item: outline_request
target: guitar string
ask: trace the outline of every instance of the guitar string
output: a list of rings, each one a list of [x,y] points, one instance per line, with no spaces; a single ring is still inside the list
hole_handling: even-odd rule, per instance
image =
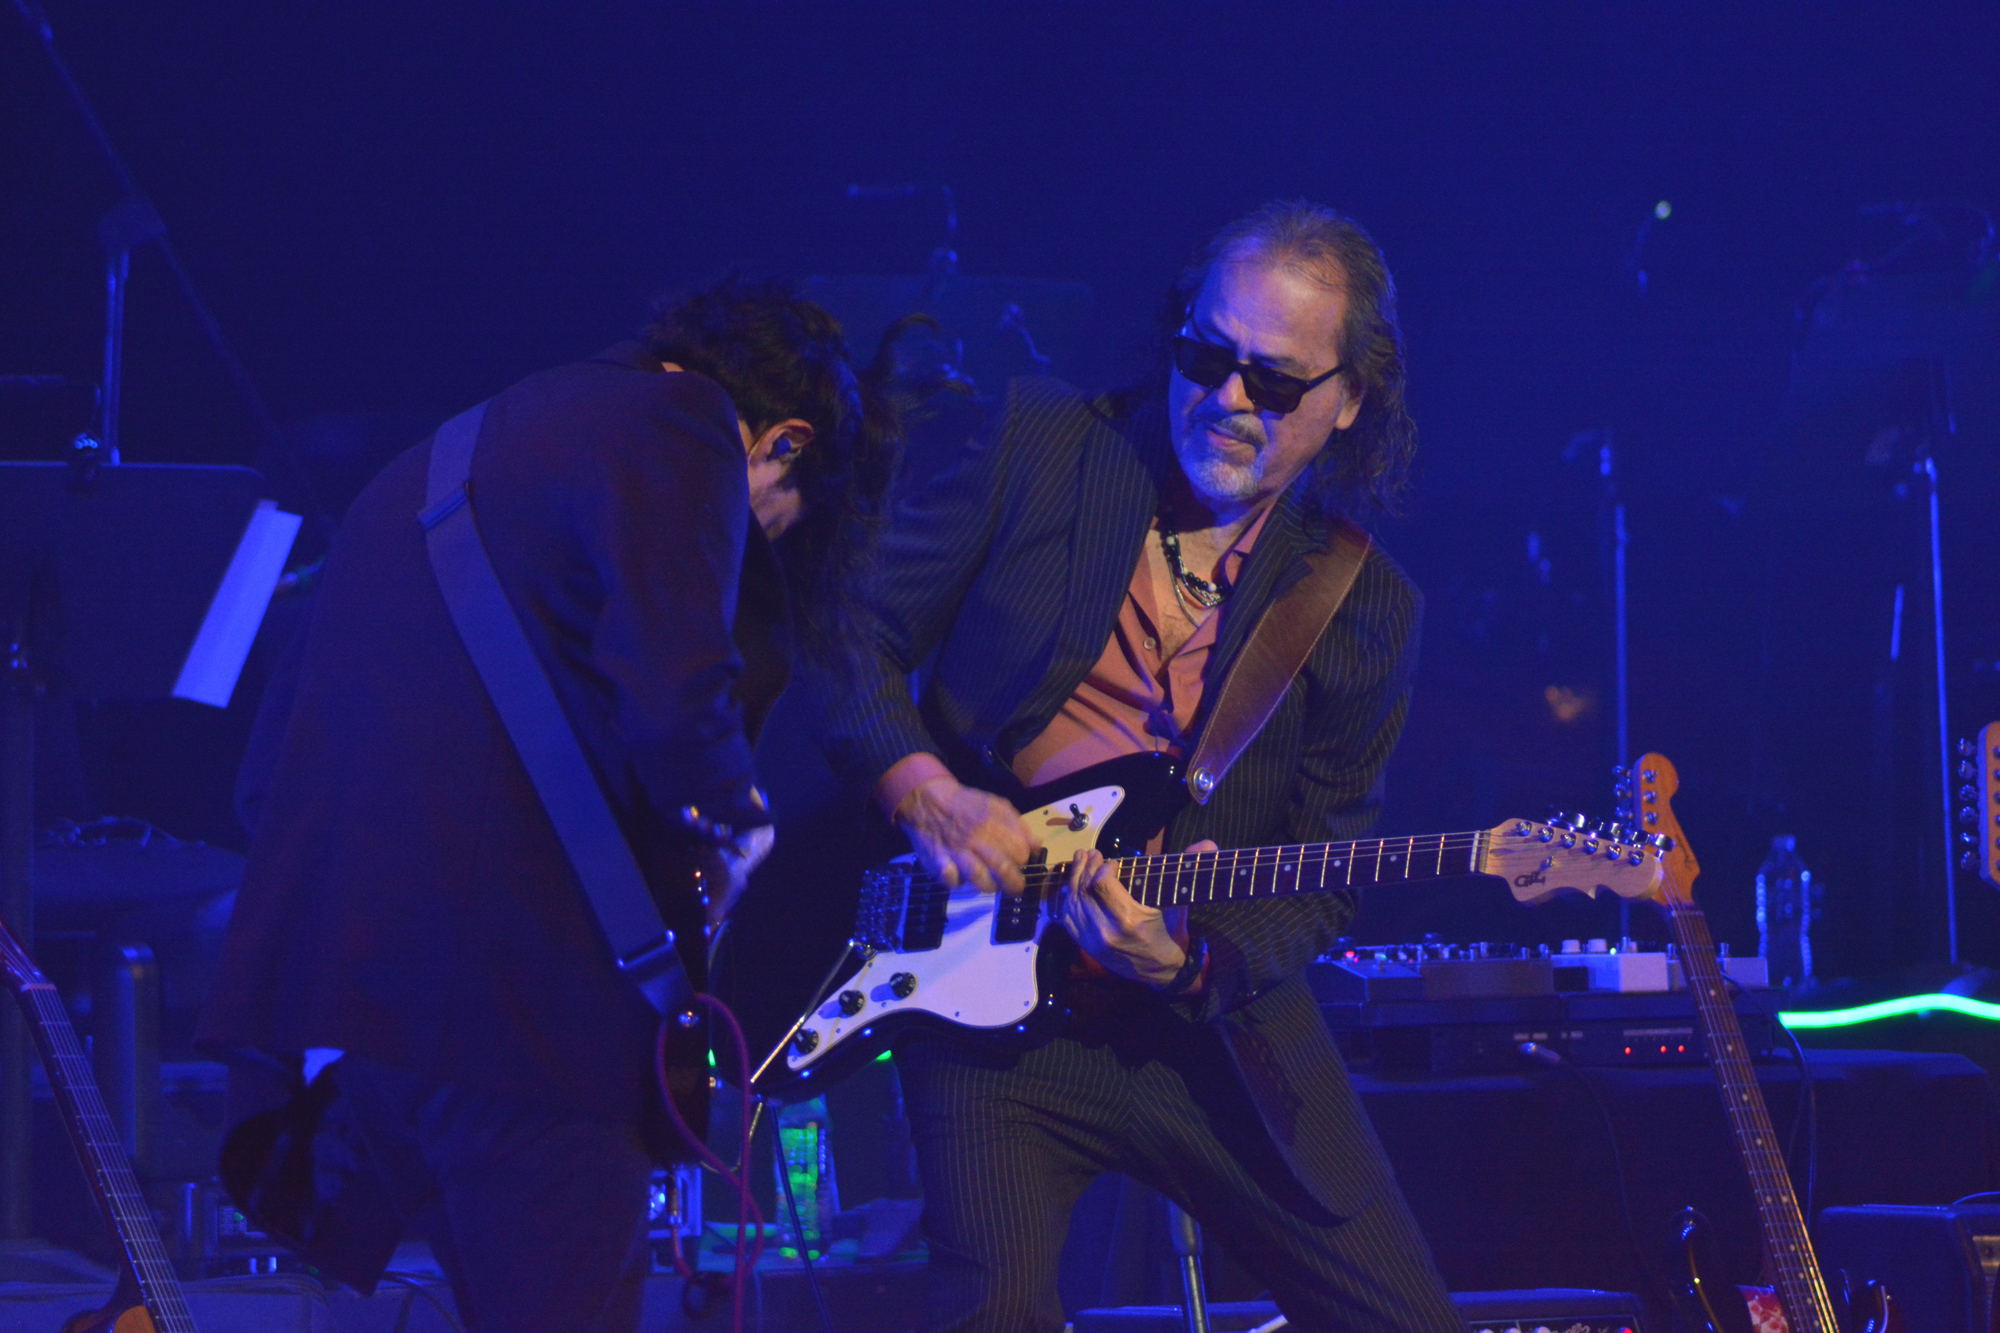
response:
[[[193,1333],[194,1327],[172,1261],[158,1236],[152,1211],[124,1157],[123,1142],[97,1089],[93,1072],[55,988],[30,963],[23,971],[34,979],[23,982],[21,992],[36,1012],[38,1031],[44,1042],[45,1065],[57,1071],[50,1087],[68,1111],[83,1156],[91,1160],[92,1174],[149,1311],[163,1322],[162,1333]]]
[[[1690,896],[1675,883],[1671,866],[1666,866],[1668,916],[1681,950],[1686,975],[1724,1094],[1723,1099],[1758,1200],[1759,1212],[1776,1247],[1789,1252],[1771,1256],[1788,1310],[1808,1311],[1817,1330],[1801,1328],[1801,1333],[1838,1333],[1827,1289],[1818,1268],[1790,1180],[1781,1158],[1773,1169],[1776,1140],[1733,1008],[1727,1003],[1721,968],[1705,918]],[[1676,825],[1670,835],[1683,846],[1685,841]]]
[[[79,1153],[89,1165],[88,1175],[108,1212],[147,1309],[160,1320],[162,1333],[193,1333],[194,1326],[181,1297],[177,1274],[157,1236],[152,1213],[125,1159],[123,1144],[95,1085],[94,1076],[58,996],[36,968],[10,955],[7,959],[19,992],[36,1019],[34,1029],[51,1085]]]
[[[1301,844],[1192,853],[1188,852],[1120,858],[1122,878],[1161,877],[1278,867],[1290,858],[1309,866],[1345,865],[1349,859],[1362,863],[1372,859],[1378,863],[1401,862],[1408,854],[1409,838],[1349,843]],[[1420,850],[1449,852],[1476,848],[1486,831],[1467,833],[1420,836],[1414,840]],[[1042,882],[1067,875],[1067,863],[1023,867],[1024,877]],[[932,874],[911,872],[905,886],[912,891],[946,887]],[[1385,855],[1388,846],[1402,843],[1404,850]],[[1217,858],[1205,863],[1201,858]]]
[[[1441,858],[1448,853],[1475,852],[1491,832],[1482,831],[1332,844],[1303,844],[1121,858],[1120,875],[1138,900],[1152,904],[1161,893],[1186,887],[1192,891],[1188,902],[1226,900],[1237,895],[1238,884],[1219,885],[1214,877],[1225,870],[1235,879],[1252,876],[1252,883],[1240,886],[1242,897],[1271,896],[1274,887],[1262,887],[1254,878],[1260,872],[1290,869],[1289,862],[1297,861],[1299,871],[1345,867],[1350,869],[1342,888],[1354,884],[1353,869],[1367,865],[1375,872],[1361,883],[1380,884],[1385,878],[1406,880],[1472,872],[1474,866],[1421,869],[1419,852]],[[1604,841],[1571,848],[1552,842],[1539,845],[1597,860],[1601,857],[1607,866],[1627,861],[1632,846]],[[1024,877],[1040,894],[1051,880],[1067,877],[1068,864],[1023,866]],[[908,895],[949,893],[949,889],[932,874],[908,872],[902,886]],[[1603,849],[1617,847],[1624,855],[1603,856]],[[1211,877],[1205,887],[1197,881],[1202,874]],[[1190,876],[1198,878],[1194,886],[1181,883]],[[1324,880],[1312,889],[1332,888]]]
[[[1837,1333],[1828,1290],[1816,1262],[1786,1167],[1772,1162],[1776,1140],[1732,1007],[1728,1009],[1721,969],[1706,922],[1692,901],[1672,904],[1669,915],[1682,950],[1690,984],[1707,1035],[1727,1110],[1756,1193],[1759,1212],[1778,1252],[1769,1257],[1779,1276],[1783,1298],[1791,1309],[1812,1310],[1812,1321],[1828,1333]]]

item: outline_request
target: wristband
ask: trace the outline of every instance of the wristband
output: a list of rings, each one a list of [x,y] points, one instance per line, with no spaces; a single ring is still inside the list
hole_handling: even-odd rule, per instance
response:
[[[1155,989],[1162,995],[1170,998],[1179,996],[1189,990],[1201,976],[1207,961],[1208,949],[1205,938],[1196,941],[1188,951],[1184,963],[1171,980]]]

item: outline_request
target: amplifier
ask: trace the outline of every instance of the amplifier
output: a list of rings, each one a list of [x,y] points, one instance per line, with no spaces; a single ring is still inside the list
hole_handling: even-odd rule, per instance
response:
[[[1589,1289],[1538,1289],[1510,1291],[1454,1293],[1452,1298],[1471,1333],[1646,1333],[1637,1296]],[[1074,1333],[1185,1333],[1185,1316],[1179,1306],[1139,1306],[1079,1311],[1072,1322]],[[1208,1307],[1210,1326],[1217,1333],[1247,1333],[1268,1328],[1279,1315],[1272,1302],[1217,1303]]]
[[[1885,1206],[1832,1207],[1822,1211],[1814,1228],[1815,1249],[1831,1284],[1843,1273],[1882,1284],[1895,1302],[1906,1327],[1926,1333],[1997,1333],[2000,1308],[1996,1308],[1996,1279],[2000,1279],[2000,1200],[1976,1206],[1925,1207]]]
[[[1528,1040],[1555,1050],[1573,1064],[1591,1067],[1704,1065],[1708,1059],[1688,993],[1684,991],[1656,993],[1597,993],[1353,1004],[1321,1001],[1320,1010],[1351,1069],[1446,1074],[1517,1072],[1522,1068],[1520,1045]],[[1744,1037],[1754,1055],[1791,1050],[1760,999],[1739,997],[1736,1007]]]
[[[184,1278],[199,1279],[264,1275],[301,1269],[303,1265],[286,1247],[257,1228],[237,1207],[218,1181],[188,1182],[180,1185],[178,1203],[169,1232],[177,1252],[177,1267]]]

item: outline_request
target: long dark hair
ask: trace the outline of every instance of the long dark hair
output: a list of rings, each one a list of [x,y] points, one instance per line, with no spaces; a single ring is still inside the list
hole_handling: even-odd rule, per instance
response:
[[[1416,427],[1406,405],[1404,345],[1398,322],[1395,285],[1378,246],[1361,225],[1334,210],[1302,200],[1274,201],[1221,229],[1198,249],[1170,290],[1157,323],[1160,375],[1164,378],[1170,339],[1181,330],[1212,267],[1220,261],[1245,260],[1288,265],[1329,287],[1340,287],[1348,300],[1338,345],[1350,391],[1361,395],[1361,409],[1352,427],[1337,433],[1307,473],[1311,497],[1320,505],[1359,518],[1396,512],[1407,485],[1417,443]]]
[[[815,437],[790,470],[788,482],[802,492],[804,515],[777,544],[791,587],[802,650],[832,664],[848,657],[849,604],[885,520],[884,497],[896,467],[901,438],[895,415],[882,395],[852,369],[841,327],[830,313],[783,283],[748,283],[733,277],[694,295],[660,305],[642,335],[654,355],[720,383],[753,435],[787,419],[798,418],[812,425]]]

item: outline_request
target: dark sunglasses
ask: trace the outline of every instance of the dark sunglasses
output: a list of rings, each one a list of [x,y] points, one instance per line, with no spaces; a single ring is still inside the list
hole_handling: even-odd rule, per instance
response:
[[[1218,389],[1233,375],[1241,375],[1246,394],[1257,407],[1283,415],[1295,411],[1306,393],[1340,373],[1344,366],[1339,365],[1308,381],[1265,366],[1237,361],[1229,349],[1178,334],[1173,341],[1174,363],[1179,372],[1191,382],[1206,389]]]

